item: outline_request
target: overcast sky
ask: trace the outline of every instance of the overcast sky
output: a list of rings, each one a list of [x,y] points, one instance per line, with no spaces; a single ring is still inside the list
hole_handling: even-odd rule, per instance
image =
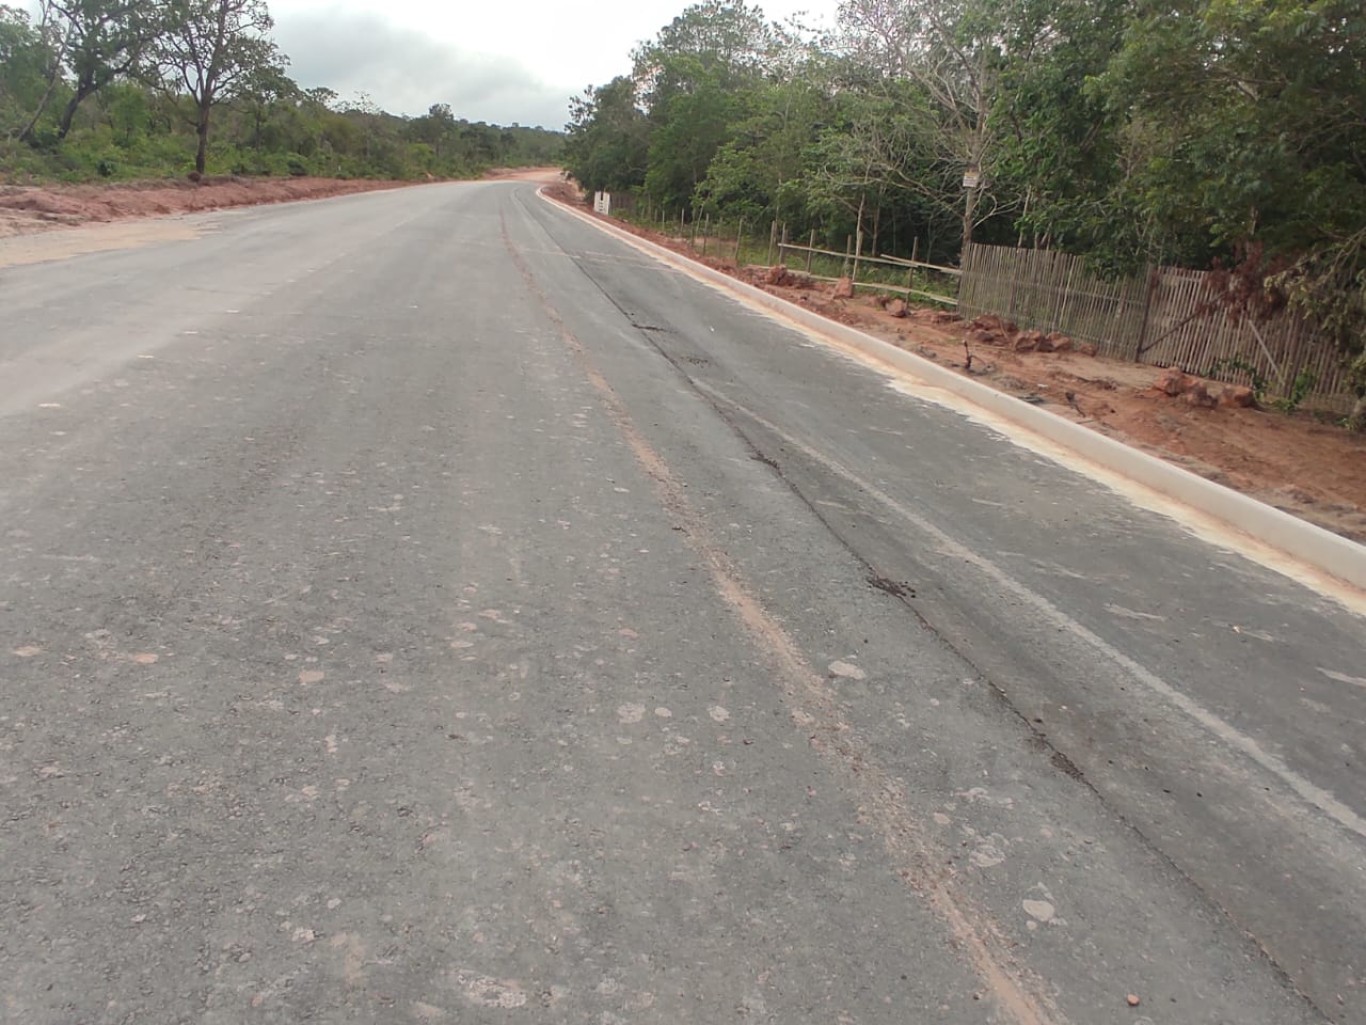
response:
[[[569,96],[630,70],[629,53],[636,43],[651,38],[689,4],[689,0],[602,0],[584,5],[542,0],[393,0],[387,4],[379,0],[271,0],[276,40],[291,59],[290,75],[304,87],[328,86],[350,101],[363,91],[382,108],[398,114],[421,115],[435,102],[449,103],[456,117],[501,124],[538,125],[558,129],[565,125]],[[759,5],[772,20],[805,11],[814,23],[832,16],[836,0],[780,0]]]

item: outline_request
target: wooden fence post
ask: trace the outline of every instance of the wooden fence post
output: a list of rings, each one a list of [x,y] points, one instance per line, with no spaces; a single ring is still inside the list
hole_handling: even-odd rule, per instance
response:
[[[1137,343],[1133,359],[1134,363],[1141,362],[1145,351],[1151,316],[1153,301],[1156,290],[1155,285],[1156,273],[1150,262],[1145,269],[1145,285],[1143,313],[1141,321]]]
[[[745,224],[744,218],[741,218],[737,229],[734,262],[738,270],[740,265],[742,244]]]
[[[851,278],[851,282],[857,282],[861,255],[864,238],[864,234],[861,228],[856,233],[856,239],[854,257],[852,265]]]
[[[766,266],[774,266],[774,249],[776,245],[778,229],[778,223],[776,219],[772,219],[770,229],[768,247],[766,255]]]
[[[811,274],[814,245],[816,238],[816,231],[813,227],[810,232],[809,244],[805,262],[805,270],[808,275]]]

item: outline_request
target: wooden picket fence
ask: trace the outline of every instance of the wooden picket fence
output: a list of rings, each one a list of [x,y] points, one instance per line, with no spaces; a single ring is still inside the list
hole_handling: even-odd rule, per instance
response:
[[[1297,379],[1313,379],[1303,401],[1304,407],[1346,413],[1354,401],[1348,390],[1345,369],[1336,350],[1318,337],[1310,321],[1285,310],[1264,321],[1230,317],[1217,306],[1209,272],[1159,267],[1136,279],[1107,280],[1087,269],[1085,258],[1057,252],[970,244],[963,255],[958,311],[967,319],[984,313],[997,314],[1025,328],[1060,332],[1077,339],[1094,342],[1105,356],[1161,366],[1177,366],[1190,373],[1247,384],[1250,375],[1234,366],[1251,365],[1267,383],[1267,395],[1273,399],[1291,396]]]

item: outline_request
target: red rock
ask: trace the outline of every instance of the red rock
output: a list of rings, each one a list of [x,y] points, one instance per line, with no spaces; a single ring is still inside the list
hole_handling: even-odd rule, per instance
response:
[[[1007,340],[999,331],[980,328],[973,328],[968,331],[966,338],[968,342],[994,346],[1004,346]]]
[[[1016,352],[1025,352],[1034,351],[1037,347],[1039,341],[1042,337],[1041,333],[1034,331],[1027,331],[1018,335],[1014,341],[1014,348]]]
[[[1170,367],[1161,372],[1154,385],[1155,389],[1169,396],[1174,397],[1182,394],[1190,388],[1190,379],[1178,367]]]
[[[1019,332],[1018,325],[994,314],[985,314],[977,317],[970,323],[972,327],[990,331],[998,331],[1007,335],[1013,335]]]
[[[1251,408],[1256,406],[1255,394],[1250,387],[1240,386],[1228,386],[1223,389],[1219,396],[1219,404],[1223,406],[1241,408]]]
[[[1211,394],[1203,381],[1196,381],[1186,389],[1183,397],[1187,403],[1198,408],[1213,408],[1218,405],[1218,400]]]
[[[908,312],[906,303],[900,299],[893,299],[887,304],[886,309],[889,314],[896,318],[902,318],[906,317]]]
[[[768,268],[764,279],[767,284],[775,286],[781,286],[787,284],[791,278],[787,268],[780,264]]]
[[[1098,356],[1099,346],[1095,343],[1074,341],[1072,347],[1074,351],[1081,355],[1092,357]]]
[[[1071,338],[1057,331],[1049,333],[1046,337],[1052,346],[1052,351],[1059,352],[1066,352],[1072,350],[1074,344]]]
[[[845,299],[853,298],[854,292],[854,283],[850,278],[842,277],[835,283],[832,294],[834,298]]]

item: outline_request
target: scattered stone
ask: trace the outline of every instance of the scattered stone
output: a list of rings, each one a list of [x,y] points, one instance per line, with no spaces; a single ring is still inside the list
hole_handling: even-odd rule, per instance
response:
[[[1219,404],[1227,407],[1244,408],[1255,408],[1256,404],[1255,395],[1251,387],[1241,386],[1228,386],[1222,390],[1219,396]]]
[[[1136,994],[1129,994],[1126,998],[1127,1005],[1131,1007],[1136,1007],[1141,1004],[1141,1000]]]
[[[856,680],[864,680],[867,674],[863,669],[845,661],[835,661],[829,664],[829,671],[832,676]]]
[[[956,313],[946,310],[935,310],[929,314],[928,318],[932,323],[939,324],[945,324],[959,321],[960,319]]]
[[[1040,922],[1047,923],[1053,920],[1056,912],[1053,904],[1045,900],[1035,900],[1027,899],[1022,902],[1023,910],[1032,918]]]
[[[1094,357],[1098,355],[1099,347],[1096,343],[1090,342],[1074,342],[1073,346],[1073,350],[1079,354],[1090,357]]]
[[[1196,381],[1187,388],[1183,399],[1189,404],[1197,408],[1215,408],[1218,404],[1218,399],[1211,395],[1204,381]]]
[[[899,318],[906,318],[908,311],[907,305],[904,300],[898,298],[892,300],[886,304],[885,309],[892,317]]]
[[[833,297],[839,299],[851,299],[854,295],[854,282],[849,278],[845,277],[841,277],[834,285],[832,293]]]
[[[1046,337],[1048,341],[1052,346],[1051,351],[1060,352],[1065,352],[1072,351],[1075,343],[1071,338],[1057,331],[1049,333]]]
[[[1019,330],[1016,324],[993,314],[985,314],[977,317],[970,323],[970,327],[984,330],[1001,332],[1008,335],[1016,335]]]
[[[780,264],[768,268],[764,276],[764,280],[766,284],[774,286],[781,286],[789,284],[791,280],[791,275],[787,268]]]
[[[1013,348],[1017,352],[1031,352],[1036,350],[1040,340],[1043,337],[1041,333],[1036,331],[1027,331],[1018,335],[1014,340]]]
[[[1008,339],[999,331],[980,328],[972,328],[967,333],[966,340],[970,343],[997,346],[1004,346]]]
[[[1171,397],[1175,397],[1186,392],[1190,386],[1190,381],[1186,374],[1177,367],[1171,367],[1164,370],[1159,376],[1154,386],[1160,392]]]

